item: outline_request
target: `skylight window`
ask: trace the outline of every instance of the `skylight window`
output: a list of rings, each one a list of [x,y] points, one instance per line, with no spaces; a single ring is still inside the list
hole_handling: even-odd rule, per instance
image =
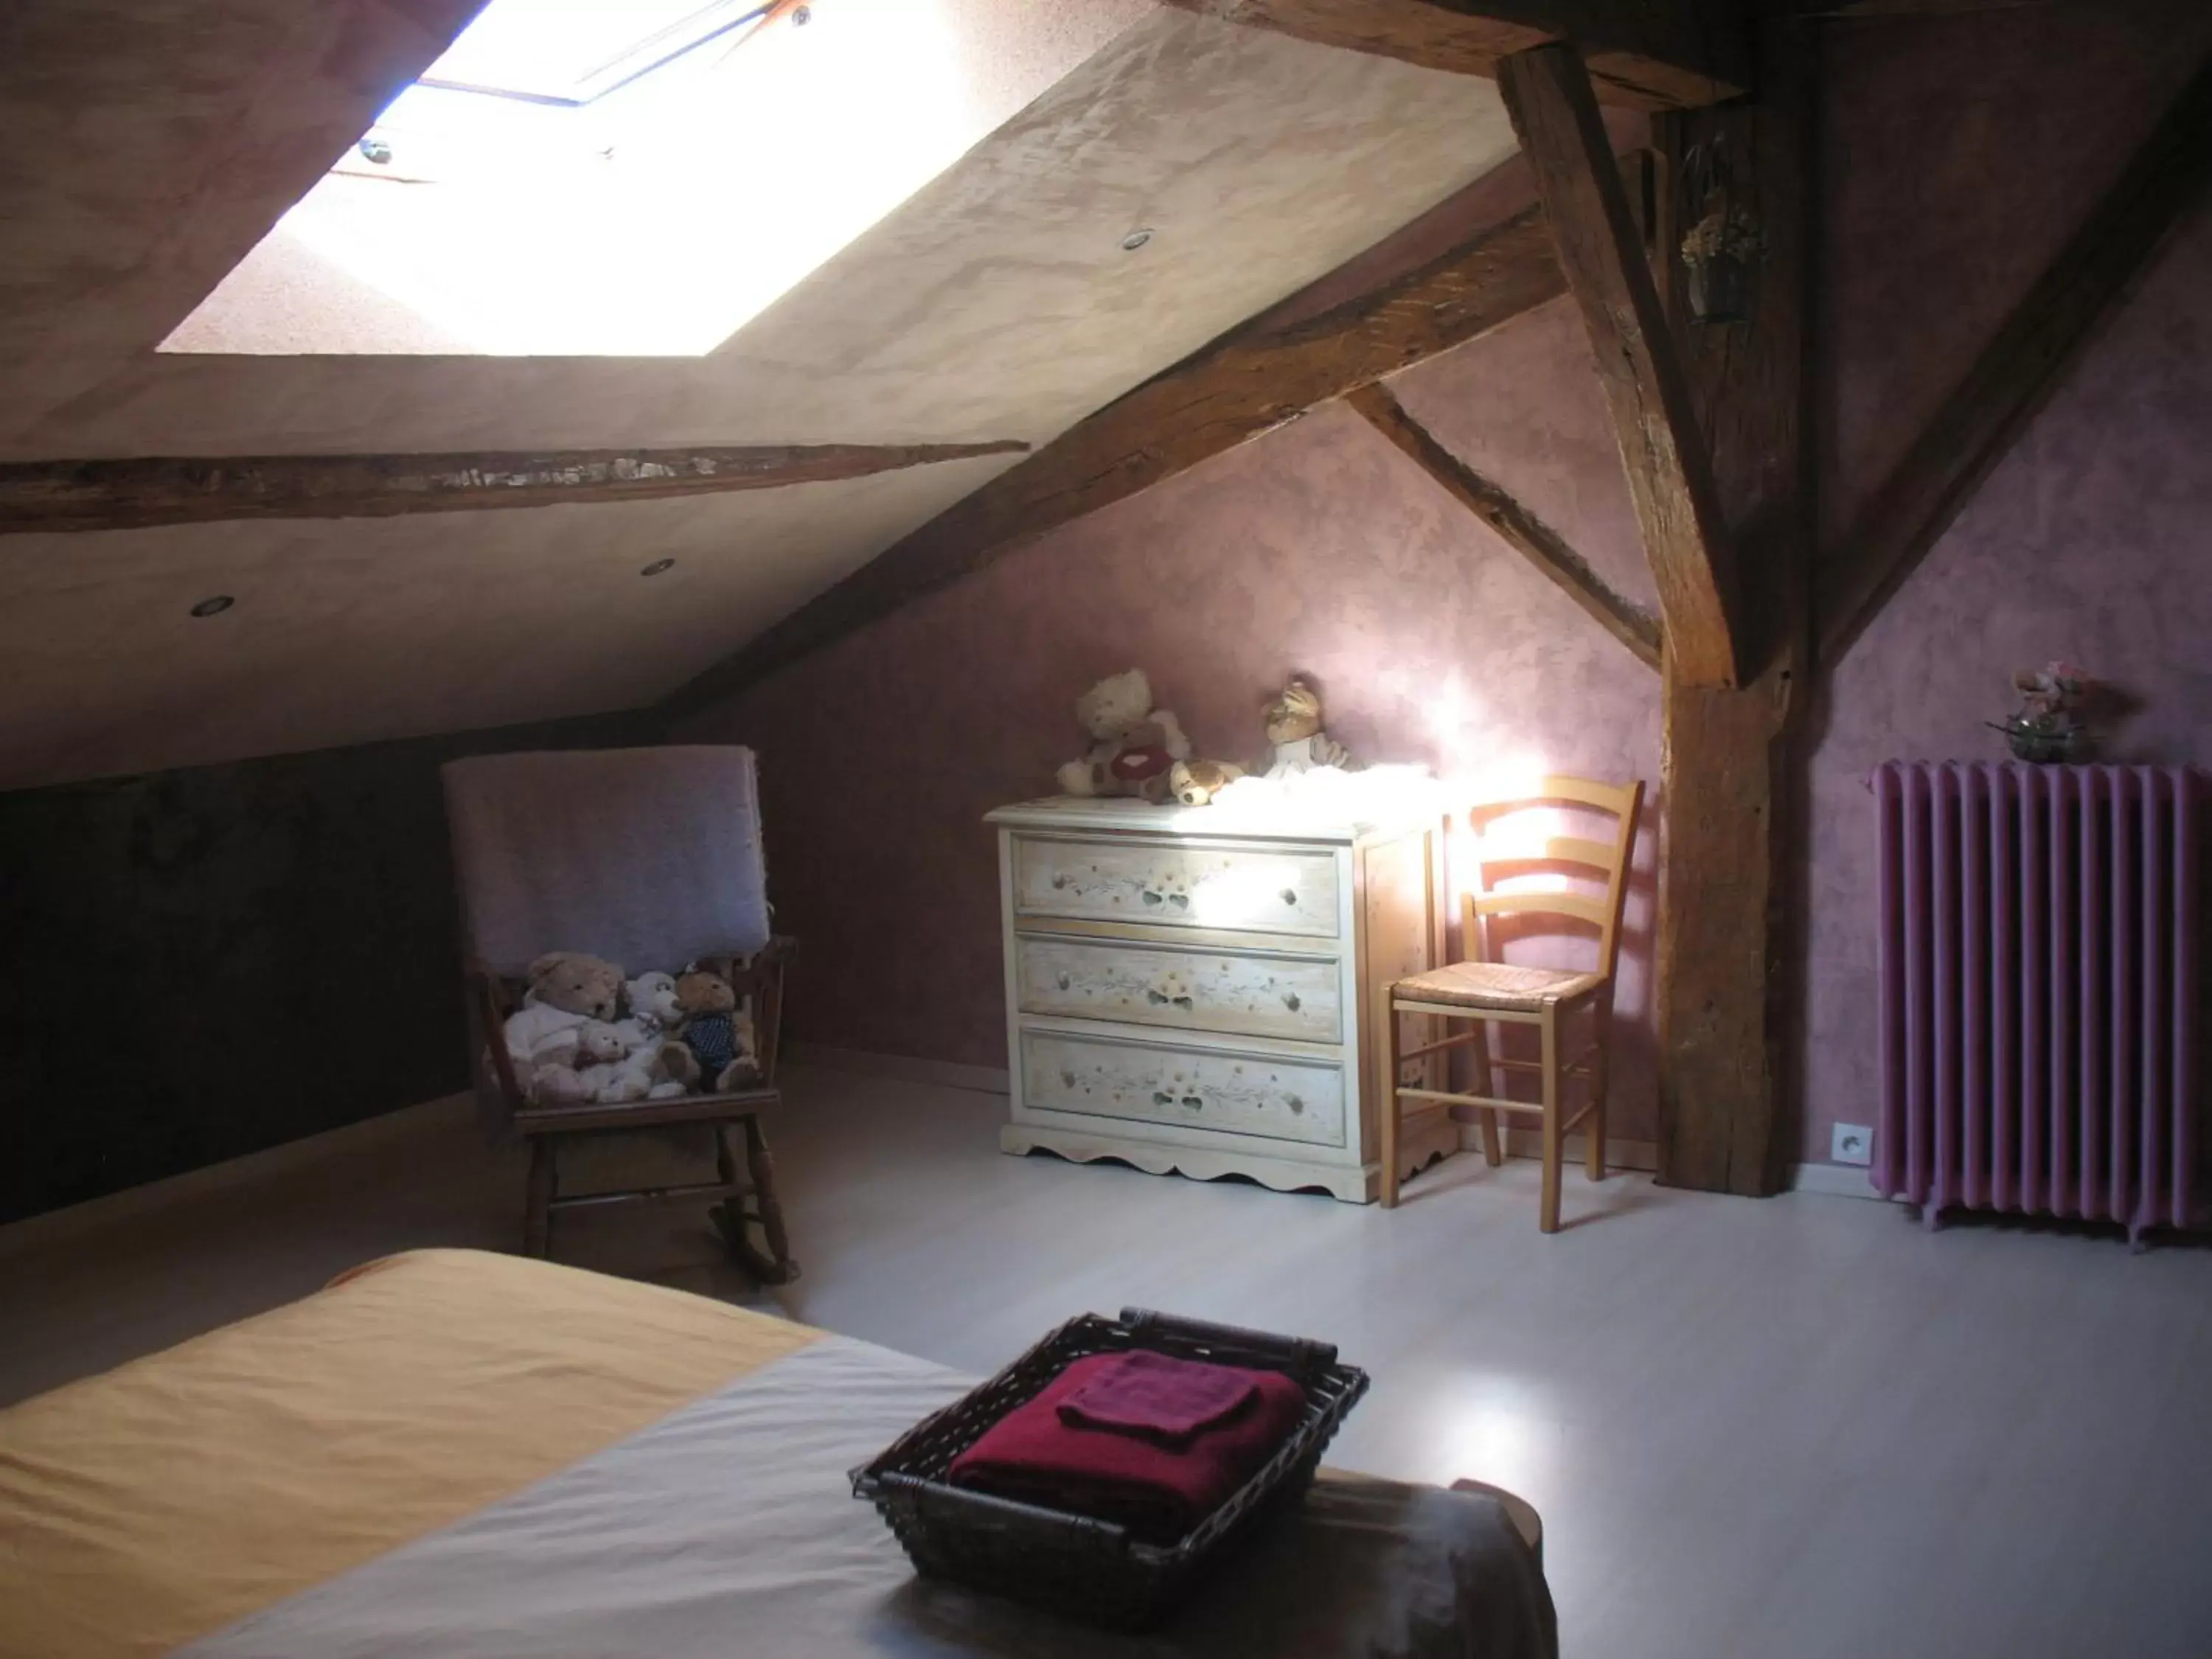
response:
[[[709,351],[961,155],[995,123],[975,95],[936,0],[494,0],[162,346],[179,352],[696,356]]]

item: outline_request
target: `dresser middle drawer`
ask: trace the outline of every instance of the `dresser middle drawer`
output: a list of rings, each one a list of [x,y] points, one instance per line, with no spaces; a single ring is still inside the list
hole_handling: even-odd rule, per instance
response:
[[[1210,951],[1079,936],[1024,933],[1015,939],[1017,994],[1024,1012],[1330,1043],[1343,1042],[1340,964],[1334,959],[1235,951]]]

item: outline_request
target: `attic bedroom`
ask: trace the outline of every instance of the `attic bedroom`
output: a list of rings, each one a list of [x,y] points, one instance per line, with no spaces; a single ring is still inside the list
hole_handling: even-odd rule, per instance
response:
[[[2207,1056],[2212,669],[2212,9],[2185,0],[14,0],[0,34],[0,1659],[137,1655],[1195,1655],[2201,1659],[2212,1650]]]

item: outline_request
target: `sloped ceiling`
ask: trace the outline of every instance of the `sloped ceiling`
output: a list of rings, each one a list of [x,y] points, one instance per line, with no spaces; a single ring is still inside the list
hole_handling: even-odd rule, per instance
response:
[[[153,349],[465,20],[469,0],[147,0],[88,8],[78,0],[18,0],[0,26],[0,108],[25,141],[0,179],[0,458],[420,451],[762,442],[1045,440],[1222,331],[1316,277],[1497,164],[1513,142],[1493,87],[1127,0],[941,0],[950,22],[987,65],[1009,118],[960,161],[709,356],[696,360],[156,356]],[[14,787],[638,705],[654,700],[994,474],[995,459],[720,498],[389,520],[221,525],[0,540],[0,787]],[[214,592],[238,598],[222,617],[191,620],[190,603]],[[1155,232],[1138,253],[1119,246],[1134,226]],[[650,581],[636,573],[661,556],[678,562]]]

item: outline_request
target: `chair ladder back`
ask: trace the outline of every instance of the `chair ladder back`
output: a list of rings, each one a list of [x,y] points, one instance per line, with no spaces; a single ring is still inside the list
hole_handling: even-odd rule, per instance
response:
[[[1470,962],[1492,960],[1486,925],[1490,917],[1536,915],[1570,916],[1598,930],[1598,972],[1609,979],[1615,969],[1628,872],[1632,867],[1644,790],[1641,779],[1620,786],[1561,775],[1546,775],[1525,795],[1475,805],[1466,815],[1469,828],[1476,832],[1475,884],[1462,896],[1463,947]],[[1490,823],[1560,801],[1613,817],[1615,831],[1609,841],[1576,836],[1549,836],[1536,848],[1492,854],[1486,850]],[[1500,892],[1493,890],[1494,872],[1501,867],[1562,865],[1577,865],[1601,877],[1607,885],[1603,897],[1554,890]]]

